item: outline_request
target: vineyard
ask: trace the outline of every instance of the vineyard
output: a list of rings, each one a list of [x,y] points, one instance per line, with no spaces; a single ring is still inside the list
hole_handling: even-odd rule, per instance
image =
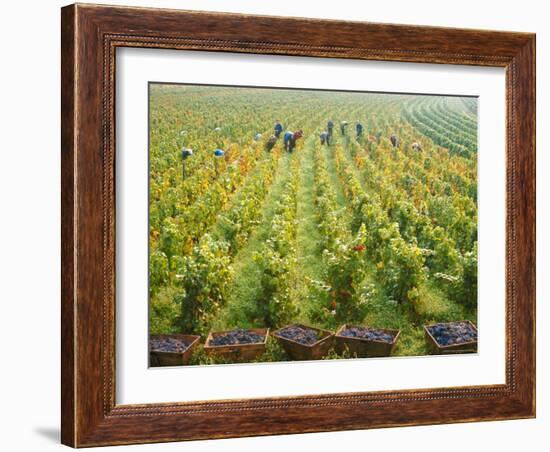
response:
[[[149,285],[151,334],[192,334],[205,338],[212,331],[260,328],[276,329],[300,323],[331,332],[346,324],[401,331],[392,355],[424,355],[430,353],[422,326],[440,322],[477,321],[477,102],[473,98],[295,90],[161,85],[150,85],[150,164]],[[282,134],[270,151],[265,148],[278,119],[286,131],[304,131],[292,153],[284,150]],[[258,361],[276,361],[292,359],[271,337]],[[198,349],[189,362],[196,364],[220,362]],[[329,145],[322,144],[319,138],[330,118],[335,125]],[[327,358],[351,357],[346,352],[330,349]],[[358,121],[364,128],[358,136],[355,125]],[[341,131],[340,121],[350,124]],[[182,157],[182,148],[191,152]]]

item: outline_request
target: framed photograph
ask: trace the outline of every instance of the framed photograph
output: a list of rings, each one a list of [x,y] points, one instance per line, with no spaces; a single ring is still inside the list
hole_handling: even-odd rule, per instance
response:
[[[62,8],[62,443],[78,447],[524,418],[535,417],[535,38],[534,34],[76,4]]]

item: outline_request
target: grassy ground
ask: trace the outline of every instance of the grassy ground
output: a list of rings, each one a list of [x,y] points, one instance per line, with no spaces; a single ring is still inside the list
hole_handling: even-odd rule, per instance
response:
[[[297,320],[307,323],[307,301],[309,289],[307,282],[309,278],[318,279],[322,273],[321,250],[319,246],[320,236],[315,209],[314,161],[315,157],[315,150],[314,143],[316,137],[312,136],[307,141],[301,152],[300,163],[300,181],[297,196],[297,215],[298,221],[296,239],[296,250],[297,264],[293,269],[292,279],[293,283],[293,297],[299,308],[299,316]]]

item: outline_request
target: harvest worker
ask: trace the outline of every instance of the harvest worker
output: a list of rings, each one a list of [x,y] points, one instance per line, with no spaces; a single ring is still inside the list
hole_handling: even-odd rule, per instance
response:
[[[255,141],[259,141],[262,137],[262,134],[261,133],[257,133],[254,138]]]
[[[320,141],[321,145],[327,144],[325,145],[330,145],[330,134],[327,132],[329,131],[323,131],[320,135]]]
[[[417,152],[422,151],[422,146],[418,142],[414,142],[412,145],[412,149]]]
[[[287,131],[284,135],[284,146],[286,151],[291,152],[295,149],[296,142],[299,138],[303,137],[303,130],[299,130],[296,132]]]
[[[345,135],[345,131],[347,126],[348,126],[348,122],[346,121],[341,121],[340,124],[341,134],[344,135]]]
[[[363,125],[359,122],[357,122],[356,125],[356,134],[357,138],[360,138],[362,136],[363,132]]]
[[[283,127],[279,120],[277,118],[274,128],[274,135],[278,138],[281,133],[282,133],[283,129]]]
[[[265,144],[265,148],[267,151],[271,151],[277,141],[277,136],[273,135],[272,134],[268,140],[267,140]]]
[[[333,127],[334,129],[334,124],[332,120],[330,119],[329,118],[327,125],[327,131],[330,137],[332,137]]]
[[[186,177],[186,160],[193,155],[193,150],[189,148],[183,147],[181,151],[182,165],[182,176],[184,180]]]
[[[217,157],[221,157],[224,156],[225,152],[221,149],[217,149],[214,151],[214,155]]]
[[[393,133],[390,137],[390,142],[391,140],[392,145],[394,148],[398,148],[399,146],[399,138],[394,134]]]

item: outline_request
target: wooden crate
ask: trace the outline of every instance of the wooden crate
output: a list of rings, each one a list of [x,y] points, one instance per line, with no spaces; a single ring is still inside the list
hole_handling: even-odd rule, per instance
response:
[[[291,359],[296,360],[315,360],[322,359],[328,352],[332,345],[334,334],[332,332],[318,328],[300,324],[292,324],[279,329],[273,332],[272,334],[279,342]],[[281,336],[277,334],[282,330],[292,326],[315,330],[318,334],[320,338],[316,343],[309,345],[303,344]]]
[[[229,361],[240,362],[248,362],[252,361],[260,356],[265,352],[267,340],[269,333],[269,328],[254,328],[248,329],[246,331],[255,333],[264,337],[264,341],[260,343],[244,344],[222,345],[220,346],[210,345],[211,340],[215,337],[232,331],[232,330],[214,332],[210,332],[205,342],[204,349],[208,355],[221,357]]]
[[[390,334],[393,336],[393,341],[390,343],[362,338],[341,336],[341,332],[350,327],[363,328],[369,328],[371,327],[362,327],[354,325],[349,325],[345,324],[339,328],[335,335],[335,347],[338,353],[341,353],[347,350],[353,355],[361,358],[370,357],[385,357],[390,356],[396,344],[401,332],[400,330],[396,330],[377,328],[371,328],[372,329]]]
[[[170,338],[182,340],[189,344],[187,348],[184,352],[171,352],[149,351],[150,367],[173,366],[179,366],[188,364],[189,361],[194,350],[199,343],[201,337],[196,335],[176,334],[166,334],[164,335],[152,335],[151,338],[160,338],[158,339]]]
[[[434,354],[447,354],[470,353],[477,353],[477,340],[459,344],[444,345],[440,345],[432,334],[430,333],[429,328],[438,325],[446,325],[465,322],[470,324],[477,332],[477,328],[470,320],[465,321],[440,323],[424,326],[424,329],[426,341],[430,350]]]

